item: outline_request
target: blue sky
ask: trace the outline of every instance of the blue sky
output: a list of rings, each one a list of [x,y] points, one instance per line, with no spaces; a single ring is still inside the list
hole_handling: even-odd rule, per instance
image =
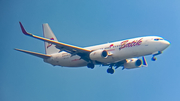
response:
[[[119,0],[42,0],[0,0],[0,29],[1,37],[0,44],[1,48],[0,52],[1,56],[0,63],[0,101],[70,101],[150,101],[180,101],[180,83],[179,52],[180,14],[180,0]],[[125,70],[117,69],[113,75],[107,74],[105,70],[109,67],[102,67],[96,66],[96,68],[92,70],[85,67],[77,68],[54,67],[49,64],[43,62],[42,59],[26,54],[15,51],[14,48],[19,48],[37,52],[44,53],[44,42],[22,35],[18,21],[21,21],[25,27],[27,31],[37,35],[42,36],[42,23],[48,23],[55,34],[59,41],[82,47],[115,41],[133,37],[153,35],[161,36],[170,41],[172,45],[161,55],[157,56],[157,61],[152,63],[151,58],[153,56],[147,56],[147,59],[149,66],[137,69],[129,70]]]

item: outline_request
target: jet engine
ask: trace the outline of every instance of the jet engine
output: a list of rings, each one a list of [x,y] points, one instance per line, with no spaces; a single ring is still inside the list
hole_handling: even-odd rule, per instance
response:
[[[92,52],[91,52],[89,56],[91,60],[98,60],[96,61],[100,60],[105,59],[108,57],[108,52],[105,50],[96,50]]]
[[[128,61],[124,64],[124,68],[129,69],[131,69],[141,67],[141,66],[143,63],[141,59],[131,58],[133,59],[129,59],[125,60]]]

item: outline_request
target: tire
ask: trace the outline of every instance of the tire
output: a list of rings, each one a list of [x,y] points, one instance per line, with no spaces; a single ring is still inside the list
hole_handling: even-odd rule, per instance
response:
[[[94,69],[95,65],[92,63],[88,63],[87,66],[89,68]]]
[[[150,60],[155,61],[158,59],[156,57],[151,57],[153,58]]]
[[[107,71],[107,73],[113,74],[114,73],[114,69],[110,68],[108,68]]]

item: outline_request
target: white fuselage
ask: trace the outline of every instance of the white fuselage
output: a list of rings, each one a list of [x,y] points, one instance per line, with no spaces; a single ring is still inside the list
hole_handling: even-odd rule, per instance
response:
[[[142,37],[125,40],[115,42],[104,44],[89,47],[85,47],[85,49],[96,50],[104,50],[108,51],[109,55],[108,57],[101,60],[100,62],[107,63],[105,64],[111,63],[115,63],[119,61],[121,61],[125,59],[137,57],[148,55],[152,54],[159,51],[162,51],[168,47],[170,43],[162,38],[163,37],[152,36],[148,36],[146,37]],[[89,63],[82,59],[80,59],[81,57],[77,55],[72,56],[72,55],[66,52],[63,51],[59,53],[52,54],[52,57],[48,59],[44,59],[44,61],[53,65],[65,66],[66,67],[76,67],[85,66]]]

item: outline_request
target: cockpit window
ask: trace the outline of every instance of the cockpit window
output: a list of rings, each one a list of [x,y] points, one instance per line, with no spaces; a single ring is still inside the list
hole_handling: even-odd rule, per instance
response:
[[[153,40],[157,41],[160,40],[158,39],[160,38],[157,38]]]
[[[154,41],[164,40],[163,39],[163,38],[155,38]]]

